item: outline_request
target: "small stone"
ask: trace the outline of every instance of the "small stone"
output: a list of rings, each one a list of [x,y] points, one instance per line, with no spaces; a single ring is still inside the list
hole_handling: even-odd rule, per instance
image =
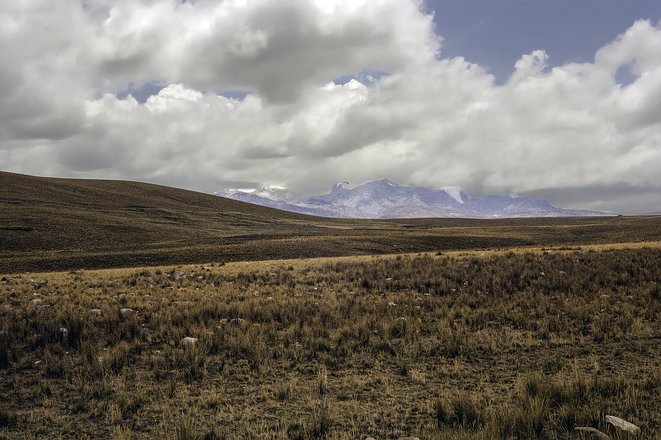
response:
[[[185,337],[180,341],[182,346],[187,346],[196,344],[198,342],[198,338],[190,337]]]
[[[95,308],[93,309],[91,309],[90,308],[89,313],[97,315],[101,315],[101,309]]]
[[[120,308],[120,313],[123,314],[128,314],[134,312],[134,310],[130,308],[122,308],[121,310]]]

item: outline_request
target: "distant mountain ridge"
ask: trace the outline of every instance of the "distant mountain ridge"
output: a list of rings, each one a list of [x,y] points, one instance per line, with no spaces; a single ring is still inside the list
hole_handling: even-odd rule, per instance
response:
[[[533,217],[602,216],[614,214],[585,210],[564,209],[553,206],[545,200],[515,195],[486,195],[473,197],[461,187],[445,187],[437,188],[403,185],[388,179],[383,179],[365,182],[350,188],[347,183],[337,183],[332,185],[328,194],[299,199],[282,188],[261,186],[253,189],[229,189],[214,193],[219,196],[282,210],[325,217],[383,219],[406,218],[506,218]]]

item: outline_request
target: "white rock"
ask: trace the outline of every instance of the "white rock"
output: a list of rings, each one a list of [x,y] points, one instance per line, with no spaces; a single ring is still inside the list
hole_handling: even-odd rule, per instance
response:
[[[640,431],[639,427],[625,420],[615,416],[609,415],[605,415],[606,420],[614,426],[622,430],[634,433]]]
[[[185,337],[180,341],[181,343],[181,345],[186,346],[193,345],[197,343],[198,342],[198,338],[190,337]]]

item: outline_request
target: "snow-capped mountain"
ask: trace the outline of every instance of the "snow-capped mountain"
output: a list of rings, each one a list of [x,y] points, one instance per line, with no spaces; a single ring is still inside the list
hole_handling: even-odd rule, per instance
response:
[[[346,182],[333,185],[328,194],[297,199],[281,187],[261,187],[253,189],[232,189],[214,193],[220,196],[279,209],[325,217],[352,218],[423,218],[428,217],[487,218],[542,217],[612,215],[599,212],[558,208],[544,200],[514,195],[486,195],[473,197],[460,187],[433,188],[403,185],[387,179],[366,182],[350,188]]]

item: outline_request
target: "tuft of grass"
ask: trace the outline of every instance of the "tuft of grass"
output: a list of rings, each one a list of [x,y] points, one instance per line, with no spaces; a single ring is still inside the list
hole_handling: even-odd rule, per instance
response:
[[[463,393],[448,399],[443,399],[437,400],[434,404],[434,413],[436,422],[439,427],[445,426],[458,427],[462,427],[470,429],[475,429],[484,425],[486,419],[484,410],[474,397],[468,394]]]
[[[195,344],[191,344],[175,349],[174,358],[175,365],[183,374],[185,379],[190,382],[202,379],[206,373],[207,361],[207,347],[203,344],[197,343]]]
[[[175,440],[202,440],[202,435],[198,431],[198,429],[194,419],[189,415],[181,414],[177,420],[175,431]]]

